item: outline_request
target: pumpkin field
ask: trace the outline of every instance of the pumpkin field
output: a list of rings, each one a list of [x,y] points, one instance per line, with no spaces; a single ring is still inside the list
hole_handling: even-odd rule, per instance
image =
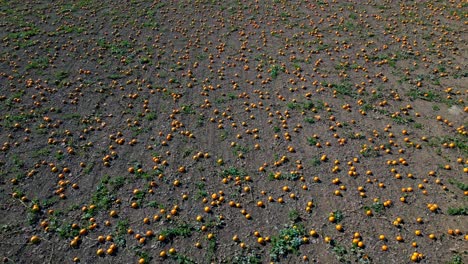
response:
[[[350,0],[205,0],[153,1],[141,0],[91,1],[0,0],[0,256],[3,263],[418,263],[468,264],[468,2],[459,0],[444,1]]]

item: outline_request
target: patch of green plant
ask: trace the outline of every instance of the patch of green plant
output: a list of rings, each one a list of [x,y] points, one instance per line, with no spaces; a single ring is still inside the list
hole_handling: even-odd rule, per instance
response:
[[[151,60],[147,57],[144,57],[140,58],[140,63],[142,64],[146,64],[150,63]]]
[[[458,181],[454,179],[448,179],[448,182],[453,185],[454,185],[460,189],[460,190],[464,191],[468,191],[468,184],[466,184],[462,182]]]
[[[109,180],[109,183],[112,187],[112,191],[116,191],[123,187],[124,186],[126,182],[126,178],[123,176],[118,176],[114,177]]]
[[[185,66],[182,64],[174,64],[170,66],[170,69],[173,71],[181,71],[185,69]],[[180,81],[176,79],[172,79],[173,82],[176,83],[180,83]]]
[[[33,114],[20,114],[18,115],[5,115],[3,121],[3,126],[6,127],[14,128],[14,124],[18,122],[29,120],[35,117],[34,116]],[[13,100],[21,98],[24,94],[24,91],[20,90],[22,91],[17,92],[12,95],[7,99],[8,103],[6,104],[10,104],[14,101]]]
[[[379,201],[374,203],[371,205],[371,209],[372,208],[374,212],[378,213],[382,212],[385,208],[382,202]]]
[[[423,128],[423,124],[419,123],[415,123],[414,126],[414,127],[418,129],[422,129]]]
[[[59,200],[58,196],[53,196],[53,197],[46,199],[42,200],[41,202],[41,206],[42,208],[46,208],[50,207],[55,204],[55,203],[59,201]]]
[[[305,228],[301,225],[294,225],[292,226],[287,226],[280,230],[279,234],[271,238],[271,245],[270,256],[273,261],[279,261],[280,257],[284,257],[291,253],[298,253],[299,247],[304,243],[303,238],[305,234]]]
[[[301,67],[299,63],[295,62],[292,64],[295,69],[297,70],[301,70]]]
[[[273,131],[276,133],[279,133],[280,132],[280,128],[278,126],[274,126],[276,127],[273,127]]]
[[[442,84],[440,82],[440,78],[432,76],[431,77],[431,83],[434,85],[438,85]]]
[[[274,79],[276,79],[280,72],[284,72],[285,70],[285,68],[281,66],[277,65],[272,65],[270,68],[270,76]]]
[[[356,25],[350,21],[348,21],[343,24],[339,24],[333,27],[335,29],[342,31],[346,29],[347,30],[353,31],[356,30]]]
[[[195,110],[194,112],[193,108],[191,104],[189,105],[183,105],[182,108],[182,113],[185,114],[195,114]]]
[[[248,251],[250,252],[241,252],[241,255],[234,256],[231,260],[231,263],[236,264],[259,264],[263,263],[262,260],[261,255],[255,251],[253,250]]]
[[[312,137],[307,137],[307,141],[310,146],[315,146],[317,143],[318,142],[316,138]]]
[[[365,139],[365,136],[362,134],[361,133],[349,132],[350,133],[346,133],[346,137],[350,139],[356,140]]]
[[[217,217],[209,219],[205,222],[205,226],[209,228],[223,228],[221,227],[225,226],[225,221],[220,219],[218,218],[220,217]]]
[[[18,223],[14,224],[4,224],[0,226],[0,233],[1,233],[5,234],[10,232],[14,230],[14,229],[18,229],[20,227]]]
[[[342,62],[337,64],[333,67],[337,70],[341,70],[344,71],[349,69],[350,67],[350,66],[348,62]]]
[[[199,115],[196,122],[196,126],[198,127],[202,127],[204,125],[205,121],[205,117],[203,115]]]
[[[331,46],[329,44],[325,43],[323,44],[319,44],[316,49],[315,51],[322,51],[327,49]]]
[[[183,150],[183,155],[181,155],[185,158],[189,156],[190,156],[193,151],[193,149],[191,148],[187,148]]]
[[[65,238],[70,238],[75,237],[79,235],[79,230],[77,229],[73,229],[71,224],[64,223],[60,226],[55,228],[55,230],[59,235],[60,237]]]
[[[220,104],[222,104],[226,102],[227,100],[224,98],[216,98],[215,101],[215,103],[219,105]]]
[[[285,18],[289,17],[292,15],[286,12],[281,12],[280,15],[280,17]]]
[[[463,264],[463,260],[461,255],[457,254],[456,254],[452,256],[449,262],[446,263],[448,264]]]
[[[456,79],[468,77],[468,71],[466,72],[464,72],[459,74],[457,73],[453,75],[454,79]]]
[[[78,204],[71,204],[71,205],[67,207],[64,211],[66,212],[70,212],[80,209],[80,205]]]
[[[49,63],[49,59],[46,57],[41,57],[39,58],[34,60],[27,64],[26,69],[26,70],[33,69],[44,69],[48,67]]]
[[[166,6],[167,4],[165,2],[161,2],[157,4],[154,6],[154,9],[160,9]]]
[[[318,110],[323,110],[325,106],[325,102],[321,100],[316,100],[314,103],[315,108]]]
[[[200,61],[206,60],[208,57],[208,55],[206,54],[199,54],[195,56],[196,59]]]
[[[39,214],[35,212],[32,211],[28,211],[27,216],[28,217],[26,217],[29,224],[30,225],[32,226],[35,225],[39,222],[40,218]]]
[[[293,173],[281,173],[280,177],[276,177],[274,173],[272,172],[270,172],[269,175],[269,180],[284,180],[295,181],[300,178],[299,174]]]
[[[299,103],[295,102],[289,102],[288,104],[287,102],[287,106],[290,110],[294,110],[298,108],[299,108],[300,104],[299,106]]]
[[[7,36],[8,39],[27,39],[40,33],[40,30],[36,27],[32,25],[27,26],[31,29],[28,30],[19,32],[11,33],[10,32]]]
[[[207,258],[208,262],[211,263],[212,263],[212,259],[213,261],[216,257],[217,245],[216,236],[208,241]]]
[[[229,167],[229,168],[222,171],[220,176],[224,178],[225,177],[231,176],[233,177],[240,176],[244,176],[248,174],[244,171],[244,170],[233,167]]]
[[[132,45],[129,41],[125,40],[115,43],[110,43],[106,41],[107,40],[101,38],[97,41],[97,45],[102,48],[108,50],[113,54],[119,55],[123,55],[129,51],[132,47]]]
[[[295,173],[284,173],[286,174],[282,174],[281,177],[282,178],[290,181],[294,181],[300,178],[299,174]]]
[[[81,119],[83,117],[78,113],[69,113],[65,114],[61,117],[65,120],[77,119]]]
[[[202,182],[199,182],[195,184],[197,188],[197,189],[202,190],[204,190],[206,186],[206,184]]]
[[[357,244],[353,244],[350,250],[356,261],[354,261],[358,263],[367,264],[372,263],[371,258],[363,251],[365,250],[357,246]]]
[[[386,54],[380,53],[377,55],[373,56],[372,55],[369,59],[373,61],[377,61],[390,60],[391,58],[391,54]]]
[[[118,234],[126,234],[129,226],[129,224],[128,220],[119,220],[116,225],[115,228],[115,232]]]
[[[200,199],[208,196],[208,194],[206,190],[205,189],[205,183],[201,182],[197,183],[196,182],[196,186],[198,190],[196,194],[195,193],[195,198],[196,200],[200,200]]]
[[[468,154],[468,145],[462,136],[442,136],[440,137],[433,137],[429,139],[428,144],[429,146],[434,147],[441,147],[439,146],[446,143],[447,144],[454,143],[456,148],[466,154]]]
[[[24,191],[21,189],[17,187],[16,187],[14,188],[13,189],[13,193],[15,193],[19,196],[17,197],[20,197],[24,196]]]
[[[301,103],[301,108],[304,110],[310,110],[314,108],[315,106],[315,104],[311,101],[306,101]]]
[[[227,136],[228,136],[228,132],[225,130],[223,130],[220,135],[220,138],[222,141],[226,140]]]
[[[66,34],[73,33],[82,33],[85,29],[82,27],[73,26],[69,25],[62,25],[64,26],[60,26],[58,29],[59,32],[62,32]]]
[[[112,80],[116,80],[125,78],[125,76],[118,74],[112,74],[107,77],[107,78]]]
[[[341,210],[337,210],[333,212],[333,215],[335,218],[336,223],[338,223],[342,221],[344,217],[344,215],[342,211]]]
[[[456,148],[463,152],[463,153],[468,154],[468,141],[462,136],[445,136],[440,138],[442,144],[447,143],[454,143]]]
[[[406,118],[402,116],[396,115],[392,117],[392,119],[395,123],[400,124],[407,124],[411,122],[415,122],[414,121],[412,118],[408,117]]]
[[[96,188],[96,191],[93,193],[92,198],[92,204],[96,205],[97,208],[102,209],[110,209],[112,204],[114,200],[114,197],[103,182],[100,182]]]
[[[190,224],[184,223],[180,223],[175,226],[177,227],[164,229],[160,231],[160,234],[164,236],[168,239],[173,239],[173,238],[178,236],[185,237],[189,237],[195,229]]]
[[[304,120],[306,123],[313,124],[316,122],[315,119],[314,119],[310,117],[306,117],[305,119],[304,117]]]
[[[135,194],[134,193],[133,200],[135,200],[140,206],[140,203],[141,205],[146,195],[146,193],[141,191],[142,192],[139,192]]]
[[[227,96],[229,99],[229,100],[233,100],[237,98],[237,96],[236,95],[232,93],[228,93]]]
[[[330,244],[332,245],[332,250],[336,257],[339,262],[346,262],[347,260],[350,261],[346,258],[348,258],[348,253],[347,249],[343,246],[335,242]]]
[[[62,152],[56,152],[55,154],[55,158],[58,160],[62,160],[64,157],[64,153]]]
[[[332,251],[339,262],[346,263],[359,263],[366,264],[371,263],[371,260],[361,247],[360,249],[356,244],[353,244],[349,250],[344,246],[338,243],[334,240],[332,240],[330,244],[331,248]]]
[[[134,248],[135,252],[136,255],[140,258],[144,259],[145,261],[145,263],[151,263],[151,261],[153,258],[148,252],[144,251],[139,248]]]
[[[275,175],[273,172],[270,172],[268,175],[268,179],[271,181],[276,180]]]
[[[170,256],[179,264],[195,264],[198,262],[196,262],[192,259],[187,256],[183,255],[179,253],[177,253],[173,256]]]
[[[18,168],[18,169],[23,167],[24,165],[24,160],[19,157],[19,156],[15,154],[11,158],[15,167]]]
[[[135,175],[138,178],[143,179],[147,181],[151,181],[154,177],[156,175],[160,173],[162,171],[158,170],[154,171],[153,170],[149,172],[148,171],[136,172]]]
[[[353,97],[353,99],[356,95],[356,93],[352,88],[352,84],[349,82],[346,81],[338,84],[331,84],[331,86],[337,94]]]
[[[164,208],[162,204],[156,201],[151,201],[146,204],[147,207],[160,208]]]
[[[314,157],[310,160],[310,164],[315,167],[319,166],[321,164],[321,160],[320,157],[316,157],[318,156]]]
[[[129,226],[128,220],[119,220],[115,226],[114,231],[114,242],[117,246],[122,247],[122,248],[126,246],[126,241],[125,237],[127,233]]]
[[[289,211],[288,215],[288,219],[293,223],[300,222],[301,220],[300,215],[298,211],[298,210],[293,209],[295,210],[293,210]]]
[[[84,171],[83,169],[84,174],[90,174],[94,167],[94,163],[92,162],[90,162],[84,169]]]
[[[378,157],[379,155],[378,151],[372,148],[363,148],[365,149],[361,149],[360,153],[362,153],[360,154],[367,158],[370,157]]]
[[[432,102],[436,101],[440,101],[440,95],[437,94],[432,91],[428,90],[421,91],[423,90],[413,88],[405,95],[409,96],[412,100],[420,99]]]
[[[447,210],[447,212],[448,214],[453,216],[454,215],[468,215],[468,207],[460,207],[456,208],[452,207],[449,207]]]
[[[366,112],[370,111],[374,109],[374,106],[372,104],[368,103],[364,103],[360,108],[362,110]]]
[[[379,213],[386,209],[385,208],[382,202],[379,201],[374,203],[370,206],[364,206],[363,209],[367,211],[367,210],[371,210],[376,213]]]
[[[411,79],[407,76],[402,76],[400,80],[399,78],[397,81],[400,85],[401,84],[405,82],[407,82]]]
[[[246,153],[250,152],[250,148],[246,146],[243,146],[239,144],[239,145],[234,146],[233,150],[233,154],[236,156],[240,153]]]
[[[141,134],[147,133],[151,131],[150,127],[133,126],[129,128],[132,130],[132,136],[135,137]]]
[[[157,118],[157,114],[154,112],[150,112],[145,114],[145,119],[149,121],[152,121],[156,119]]]

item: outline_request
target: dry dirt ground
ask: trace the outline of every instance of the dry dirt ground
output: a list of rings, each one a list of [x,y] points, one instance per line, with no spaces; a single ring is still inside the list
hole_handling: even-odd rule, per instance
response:
[[[156,1],[4,1],[0,1],[0,255],[4,263],[409,263],[468,263],[468,155],[467,134],[468,120],[467,1],[312,1],[210,1],[206,0]]]

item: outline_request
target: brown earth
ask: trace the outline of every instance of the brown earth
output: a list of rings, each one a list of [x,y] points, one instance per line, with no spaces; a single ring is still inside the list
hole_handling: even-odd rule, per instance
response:
[[[467,3],[463,1],[192,1],[79,1],[1,1],[0,151],[0,255],[5,263],[341,263],[462,263],[467,260],[468,218],[467,73]]]

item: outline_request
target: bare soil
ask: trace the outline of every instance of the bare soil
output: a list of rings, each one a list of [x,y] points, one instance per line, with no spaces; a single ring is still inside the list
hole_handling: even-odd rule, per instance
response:
[[[0,1],[0,40],[0,255],[5,263],[406,263],[465,263],[468,259],[468,168],[467,3],[463,1],[210,1],[206,0],[188,1],[60,1]]]

